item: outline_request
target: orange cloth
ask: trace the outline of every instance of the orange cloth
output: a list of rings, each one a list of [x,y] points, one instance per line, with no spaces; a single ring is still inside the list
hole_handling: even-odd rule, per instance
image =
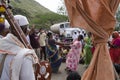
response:
[[[94,39],[94,43],[96,44],[94,53],[93,57],[89,66],[82,76],[82,80],[115,80],[114,72],[112,62],[110,58],[109,51],[108,52],[107,42],[109,37],[113,31],[114,29],[116,20],[115,20],[114,16],[120,2],[120,0],[65,0],[65,3],[67,8],[70,21],[71,25],[71,26],[75,26],[83,28],[88,31],[91,32],[92,32]]]

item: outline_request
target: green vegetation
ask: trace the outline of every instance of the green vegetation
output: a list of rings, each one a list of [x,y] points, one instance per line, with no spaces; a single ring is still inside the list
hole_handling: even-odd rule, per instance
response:
[[[31,22],[35,23],[39,23],[36,25],[40,27],[44,27],[48,28],[49,26],[54,24],[55,23],[62,22],[67,20],[67,17],[65,16],[53,13],[48,13],[46,14],[40,15],[36,15],[36,18]]]
[[[119,5],[118,10],[116,14],[117,23],[115,29],[116,31],[120,31],[120,7]]]
[[[35,24],[37,28],[45,28],[49,29],[50,26],[55,23],[63,22],[68,20],[68,17],[64,15],[57,14],[49,10],[41,5],[37,2],[33,0],[9,0],[12,2],[10,3],[13,7],[13,12],[14,16],[16,14],[20,14],[24,15],[29,19],[30,25]],[[120,23],[120,8],[119,8],[117,13],[116,16],[117,21]],[[120,30],[120,27],[118,23],[116,26],[116,29],[114,30]],[[63,11],[65,9],[61,9],[61,8],[60,6],[60,10],[58,9],[59,11]],[[65,7],[64,5],[63,7]]]
[[[116,15],[116,18],[119,23],[120,21],[120,11],[119,9]]]
[[[16,14],[20,14],[24,15],[29,19],[30,25],[35,24],[37,28],[39,28],[43,27],[49,29],[49,25],[50,26],[55,23],[62,22],[66,21],[68,19],[67,16],[57,14],[49,10],[38,3],[36,1],[32,0],[11,0],[11,4],[13,7],[13,14],[15,15]]]

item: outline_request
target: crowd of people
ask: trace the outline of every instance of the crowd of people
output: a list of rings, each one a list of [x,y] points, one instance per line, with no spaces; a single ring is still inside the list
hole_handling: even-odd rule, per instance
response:
[[[50,62],[53,74],[54,73],[55,73],[59,72],[59,68],[60,68],[62,62],[66,62],[66,66],[65,70],[67,73],[77,71],[78,67],[78,65],[82,59],[84,61],[83,63],[87,65],[89,65],[90,61],[92,57],[92,51],[93,53],[92,49],[93,47],[91,33],[88,33],[87,36],[84,34],[79,34],[79,35],[77,34],[76,38],[74,37],[73,41],[69,42],[64,38],[60,39],[59,35],[54,33],[50,31],[46,31],[45,29],[41,29],[40,27],[39,32],[34,32],[34,39],[37,39],[29,42],[33,43],[31,42],[35,43],[35,40],[37,44],[34,45],[36,46],[32,46],[36,51],[36,53],[40,60],[48,60]],[[44,58],[44,59],[42,58],[43,56]],[[40,45],[37,45],[38,44]]]
[[[91,1],[83,1],[77,0],[70,2],[72,1],[65,0],[65,4],[68,11],[69,18],[71,22],[71,25],[74,26],[82,27],[91,32],[87,32],[86,34],[80,34],[76,32],[73,34],[71,42],[67,41],[63,35],[61,40],[59,34],[56,34],[50,31],[48,31],[43,28],[38,29],[38,32],[36,32],[36,27],[37,26],[33,25],[29,28],[29,22],[26,16],[20,15],[15,15],[11,16],[11,11],[8,9],[12,9],[10,7],[5,5],[10,0],[6,1],[1,1],[0,12],[0,80],[36,80],[41,78],[42,76],[39,74],[45,74],[49,65],[50,64],[51,72],[54,73],[58,73],[61,65],[64,60],[66,66],[65,70],[68,74],[68,75],[65,80],[81,80],[81,74],[80,76],[78,72],[78,67],[81,63],[87,66],[88,68],[85,73],[85,74],[82,75],[82,80],[87,80],[92,79],[90,80],[102,79],[106,80],[109,76],[111,73],[111,77],[107,79],[109,79],[114,80],[114,76],[118,76],[113,74],[117,72],[120,77],[120,34],[116,31],[112,32],[111,40],[109,40],[106,46],[106,42],[110,34],[111,33],[115,23],[115,18],[113,17],[120,1],[118,0],[102,0],[98,2],[97,0],[91,5]],[[36,78],[35,72],[36,69],[37,71],[35,64],[38,63],[38,66],[42,68],[37,70],[39,73]],[[52,73],[47,73],[44,78],[40,80],[49,80],[51,79],[47,79],[50,74],[50,77]],[[49,63],[43,66],[38,62],[43,62],[41,61],[48,61]],[[20,27],[19,29],[23,31],[17,31],[17,29],[12,26]],[[97,6],[98,5],[99,6],[95,11],[93,6]],[[109,53],[108,57],[106,57],[106,54],[100,54],[100,53]],[[108,59],[100,58],[99,54],[106,58]],[[8,23],[6,19],[4,18],[11,18]],[[102,50],[100,46],[106,47]],[[100,59],[104,59],[104,64],[102,64],[102,60]],[[100,74],[104,72],[105,76],[104,76]],[[99,60],[94,59],[99,57]],[[108,52],[107,48],[108,46],[109,51],[110,52]],[[108,65],[102,67],[101,65]],[[113,72],[112,68],[116,71]],[[103,72],[99,70],[103,69]],[[12,19],[13,17],[13,23],[12,21],[11,23]],[[6,14],[10,12],[10,14]],[[80,3],[81,5],[78,4]],[[93,60],[92,58],[93,55]],[[91,62],[92,59],[92,64]]]
[[[74,37],[73,41],[68,43],[62,42],[66,40],[60,40],[60,37],[56,34],[50,31],[45,31],[47,30],[40,28],[37,33],[36,30],[35,25],[28,27],[29,23],[26,17],[21,15],[15,15],[14,17],[20,26],[24,33],[28,42],[29,42],[34,50],[25,48],[25,47],[19,38],[18,36],[17,38],[15,31],[12,29],[11,29],[10,25],[5,25],[10,23],[6,22],[3,24],[2,22],[0,25],[0,54],[1,52],[0,56],[3,62],[5,62],[1,64],[4,66],[1,72],[0,77],[1,77],[0,80],[11,80],[9,79],[15,80],[19,80],[18,77],[21,80],[34,80],[35,77],[34,74],[33,66],[31,66],[35,63],[35,59],[33,55],[37,55],[39,61],[46,60],[44,61],[49,61],[52,69],[53,74],[58,72],[62,62],[63,62],[63,58],[61,55],[60,50],[63,50],[61,49],[62,47],[65,51],[65,47],[69,47],[69,48],[66,53],[65,58],[66,58],[65,63],[66,61],[66,65],[65,72],[66,70],[68,74],[76,73],[80,62],[81,60],[85,61],[82,63],[85,64],[88,66],[89,66],[92,56],[94,52],[95,46],[94,42],[92,40],[92,33],[88,32],[86,36],[79,34],[76,38]],[[111,59],[116,70],[119,75],[120,73],[120,36],[118,32],[116,30],[112,35],[112,41],[108,41],[108,46],[110,53]],[[70,78],[67,78],[67,80],[70,80]]]
[[[63,60],[62,57],[60,57],[59,51],[57,45],[58,45],[61,47],[59,48],[69,46],[70,48],[70,49],[67,56],[66,54],[66,69],[68,69],[72,72],[76,71],[77,69],[80,58],[80,55],[82,51],[82,45],[81,41],[83,38],[83,36],[81,35],[77,36],[79,37],[71,43],[68,43],[70,44],[60,41],[56,40],[60,38],[57,36],[55,37],[53,33],[49,31],[48,32],[43,29],[39,29],[39,32],[36,32],[34,24],[32,27],[27,26],[29,25],[29,23],[26,17],[21,15],[15,15],[14,17],[16,21],[20,26],[24,33],[26,37],[26,39],[31,45],[34,50],[26,48],[25,47],[20,38],[16,34],[14,30],[10,26],[12,25],[6,26],[5,24],[7,23],[2,22],[0,26],[1,26],[0,32],[1,36],[0,43],[0,51],[1,55],[0,56],[2,60],[1,63],[2,61],[3,68],[1,72],[1,76],[0,80],[8,80],[12,79],[13,80],[18,80],[16,79],[20,78],[20,80],[34,80],[35,78],[34,74],[33,63],[34,65],[36,60],[35,57],[32,55],[37,55],[39,60],[48,60],[50,63],[52,70],[53,73],[57,73],[59,71],[59,67],[60,67]],[[74,64],[74,65],[71,64],[75,63]],[[29,68],[27,67],[28,65],[29,67]],[[19,62],[19,66],[18,64]],[[77,55],[74,55],[75,54]]]

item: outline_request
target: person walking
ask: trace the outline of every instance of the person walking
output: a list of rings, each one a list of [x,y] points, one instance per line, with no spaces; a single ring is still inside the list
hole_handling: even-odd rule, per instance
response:
[[[31,49],[25,48],[25,47],[21,41],[20,42],[19,37],[16,36],[15,30],[13,30],[10,26],[11,33],[7,34],[5,37],[0,39],[0,61],[2,62],[3,68],[1,72],[2,72],[0,78],[0,80],[35,80],[33,65],[34,64],[36,63],[36,58],[33,56],[37,56],[36,55],[33,49]],[[16,22],[19,24],[23,31],[23,32],[27,32],[26,29],[29,24],[29,23],[26,17],[21,15],[15,15],[14,17]],[[3,58],[3,55],[5,55],[7,56]]]
[[[50,32],[48,32],[47,37],[48,35],[47,46],[47,52],[50,63],[52,70],[53,73],[57,73],[58,72],[61,65],[63,59],[60,57],[59,56],[58,50],[56,45],[63,45],[63,43],[55,41],[53,38],[53,34]]]
[[[75,40],[71,46],[71,48],[66,57],[66,67],[65,71],[66,69],[69,73],[69,70],[71,72],[72,71],[76,71],[77,70],[80,58],[80,55],[82,50],[82,46],[81,39],[84,37],[81,35],[79,35],[77,40]]]
[[[35,51],[38,57],[40,58],[39,54],[40,56],[40,53],[38,51],[38,50],[40,47],[40,45],[37,38],[35,37],[38,37],[35,31],[35,27],[33,25],[29,33],[30,43],[32,47]]]

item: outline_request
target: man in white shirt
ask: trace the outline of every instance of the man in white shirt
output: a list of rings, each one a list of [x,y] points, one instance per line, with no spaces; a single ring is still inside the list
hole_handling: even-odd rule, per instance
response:
[[[40,53],[40,58],[42,61],[43,53],[44,55],[44,60],[46,60],[46,34],[44,30],[41,30],[39,40],[38,40],[41,48]]]
[[[25,47],[21,41],[15,36],[14,36],[15,34],[13,30],[11,28],[12,35],[11,33],[7,34],[8,35],[0,39],[0,65],[2,61],[1,58],[2,60],[4,56],[3,55],[7,54],[5,58],[3,65],[2,63],[3,67],[2,72],[0,78],[0,80],[35,80],[34,72],[33,67],[33,63],[34,65],[37,61],[36,57],[35,57],[36,55],[33,49],[31,49],[25,48]],[[28,23],[24,22],[28,19],[24,16],[20,15],[19,16],[15,15],[17,16],[14,18],[18,20],[15,20],[20,22],[18,23],[20,26],[24,26],[24,31],[25,30],[27,29],[25,27],[28,26]]]

